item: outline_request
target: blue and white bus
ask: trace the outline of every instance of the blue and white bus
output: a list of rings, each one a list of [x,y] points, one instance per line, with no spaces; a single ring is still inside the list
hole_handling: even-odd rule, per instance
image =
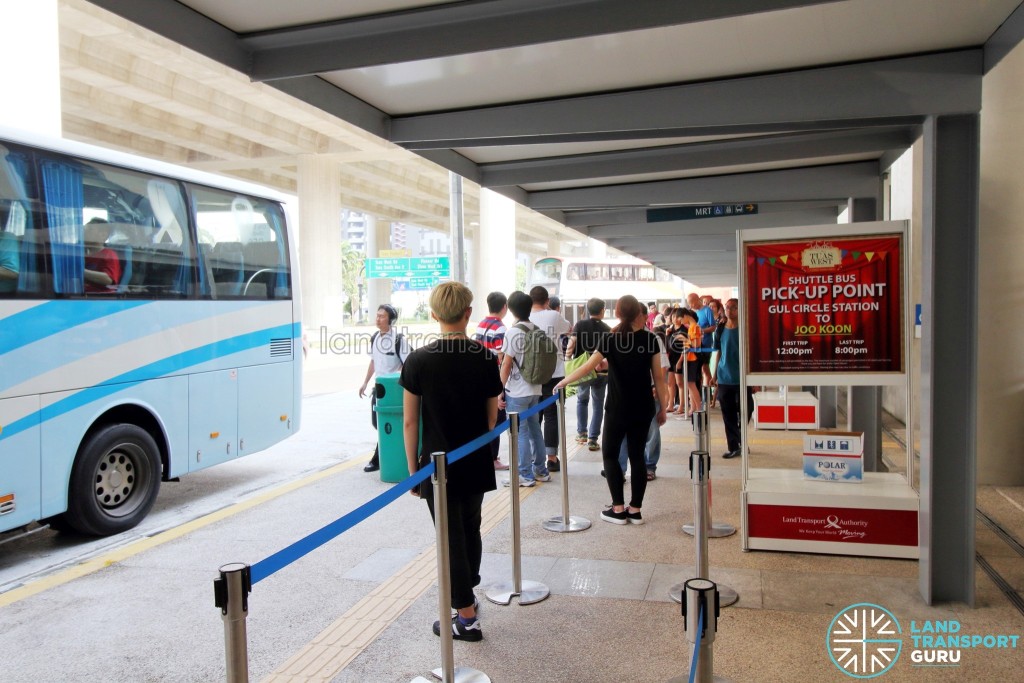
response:
[[[0,533],[38,522],[93,535],[109,535],[135,526],[151,509],[161,482],[267,448],[300,429],[301,334],[296,253],[287,225],[284,196],[250,184],[63,140],[42,141],[37,136],[0,129]]]

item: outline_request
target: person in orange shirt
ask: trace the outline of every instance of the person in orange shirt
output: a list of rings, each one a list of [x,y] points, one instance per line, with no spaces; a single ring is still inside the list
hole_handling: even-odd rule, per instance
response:
[[[699,387],[701,383],[701,363],[696,352],[688,349],[700,349],[702,345],[702,331],[697,321],[696,313],[690,309],[684,308],[682,312],[682,323],[687,331],[686,335],[680,334],[675,337],[684,343],[687,352],[677,361],[677,366],[681,368],[681,363],[686,362],[687,386],[691,401],[690,409],[684,417],[689,418],[693,410],[701,410],[701,399]]]

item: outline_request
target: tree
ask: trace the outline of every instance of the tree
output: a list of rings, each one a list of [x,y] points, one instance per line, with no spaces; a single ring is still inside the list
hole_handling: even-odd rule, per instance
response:
[[[363,277],[364,262],[363,255],[352,247],[348,240],[341,242],[342,260],[342,276],[343,292],[346,297],[345,309],[351,316],[354,321],[358,317],[361,305],[359,293]]]

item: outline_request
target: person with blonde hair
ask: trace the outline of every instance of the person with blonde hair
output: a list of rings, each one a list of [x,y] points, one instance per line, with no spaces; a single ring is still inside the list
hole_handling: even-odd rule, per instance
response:
[[[433,452],[451,452],[494,428],[502,387],[495,355],[479,342],[468,338],[466,331],[472,309],[473,294],[463,283],[447,282],[437,286],[430,295],[431,317],[440,324],[440,333],[436,339],[411,353],[403,366],[399,383],[403,388],[403,433],[409,471],[414,472],[428,465]],[[473,588],[480,583],[480,566],[482,557],[481,510],[484,494],[497,488],[490,445],[485,445],[447,465],[447,492],[451,606],[456,612],[450,624],[433,623],[433,632],[440,636],[440,628],[450,628],[455,640],[478,641],[483,637]],[[432,486],[428,480],[410,493],[426,500],[432,519],[434,515]]]
[[[602,520],[618,525],[643,524],[642,505],[648,479],[635,473],[646,472],[645,446],[652,419],[656,419],[659,426],[665,423],[668,398],[664,371],[661,365],[661,346],[656,336],[645,328],[646,320],[644,308],[633,296],[627,295],[617,299],[616,316],[620,322],[609,334],[603,337],[589,361],[556,384],[555,391],[595,370],[603,360],[608,359],[609,379],[602,452],[606,477],[613,504],[601,513]],[[628,458],[634,474],[631,478],[631,497],[628,507],[624,501],[624,477],[618,458],[623,439],[627,444]],[[655,395],[651,389],[653,383],[659,404],[656,410]]]

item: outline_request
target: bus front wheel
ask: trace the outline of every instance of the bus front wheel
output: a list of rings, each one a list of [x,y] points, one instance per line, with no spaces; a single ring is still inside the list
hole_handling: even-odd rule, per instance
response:
[[[158,447],[151,435],[140,427],[129,424],[114,424],[102,428],[89,436],[83,444],[73,467],[69,489],[68,510],[64,520],[72,527],[85,534],[100,536],[116,534],[136,526],[148,513],[156,499],[160,483],[161,466]]]

